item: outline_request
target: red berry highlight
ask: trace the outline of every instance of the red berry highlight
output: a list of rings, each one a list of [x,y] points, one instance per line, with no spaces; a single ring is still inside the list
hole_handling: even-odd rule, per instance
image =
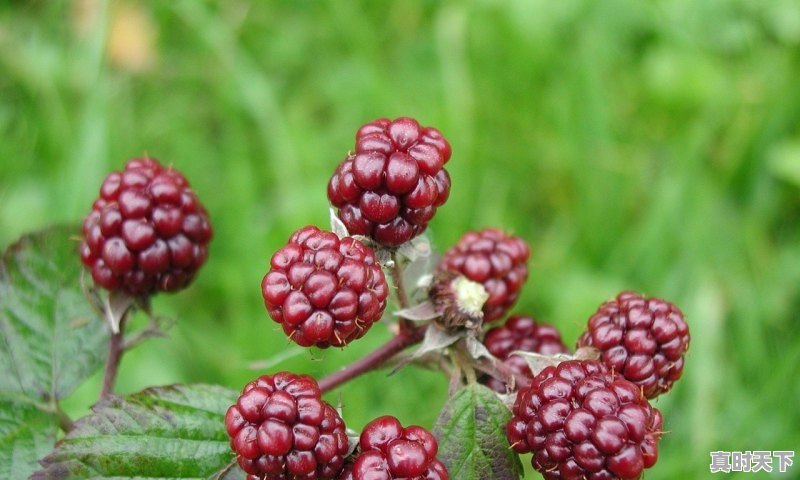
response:
[[[436,128],[423,127],[414,119],[402,117],[394,120],[379,119],[362,126],[357,133],[355,152],[349,155],[337,168],[328,185],[328,197],[350,234],[370,237],[379,244],[392,247],[400,245],[422,233],[438,207],[444,204],[449,195],[450,177],[443,167],[451,155],[450,145]]]
[[[119,290],[135,295],[151,294],[157,291],[177,291],[189,285],[207,258],[208,244],[212,237],[212,228],[207,214],[183,175],[173,167],[165,168],[152,157],[129,160],[123,172],[113,172],[106,177],[100,189],[100,197],[94,201],[92,210],[83,222],[83,239],[80,249],[82,262],[90,270],[95,283],[108,290]]]

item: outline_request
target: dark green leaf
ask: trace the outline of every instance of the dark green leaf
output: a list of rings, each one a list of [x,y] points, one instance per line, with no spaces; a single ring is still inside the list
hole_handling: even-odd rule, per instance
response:
[[[179,478],[183,479],[236,478],[239,472],[238,465],[226,472],[226,468],[234,458],[224,426],[224,416],[227,408],[236,401],[237,392],[216,386],[202,385],[177,386],[151,388],[124,398],[115,397],[100,402],[93,408],[94,413],[78,421],[73,429],[42,462],[44,468],[32,476],[33,480],[59,479],[116,478]]]
[[[516,480],[520,478],[522,470],[518,455],[510,449],[505,434],[506,425],[511,415],[509,410],[494,392],[480,385],[471,385],[456,392],[444,407],[437,422],[434,432],[439,440],[439,457],[447,466],[450,478],[462,480]]]
[[[0,264],[0,372],[0,392],[21,394],[35,402],[61,398],[68,394],[103,364],[106,354],[107,328],[85,298],[80,283],[82,267],[79,259],[76,229],[60,227],[24,237],[5,251]]]
[[[38,468],[37,460],[51,450],[56,438],[58,428],[55,415],[46,412],[29,403],[7,399],[0,399],[0,479],[26,479]]]

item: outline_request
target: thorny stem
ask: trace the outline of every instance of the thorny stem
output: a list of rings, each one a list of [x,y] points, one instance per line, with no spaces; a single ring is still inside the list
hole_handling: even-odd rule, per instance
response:
[[[122,316],[119,323],[119,331],[111,334],[109,341],[109,353],[106,363],[101,393],[99,398],[103,399],[107,398],[112,392],[117,375],[120,362],[125,349],[124,340],[124,333],[125,325],[128,315],[131,310],[129,308]]]
[[[319,386],[322,392],[327,392],[352,379],[362,374],[377,368],[389,360],[396,354],[408,347],[420,342],[428,325],[419,327],[412,327],[408,330],[402,331],[387,342],[369,354],[341,370],[334,373],[324,378],[319,382]]]

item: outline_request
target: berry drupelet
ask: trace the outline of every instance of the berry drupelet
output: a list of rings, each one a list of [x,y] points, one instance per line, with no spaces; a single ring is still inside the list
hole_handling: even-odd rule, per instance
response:
[[[444,255],[436,269],[462,274],[469,280],[482,284],[489,296],[483,307],[484,322],[500,319],[516,301],[520,291],[528,275],[527,262],[530,256],[530,248],[521,238],[507,235],[499,229],[488,228],[483,230],[464,234],[456,245],[450,248]]]
[[[341,476],[340,480],[445,480],[449,478],[446,468],[436,457],[438,446],[436,439],[428,430],[418,426],[411,426],[404,428],[395,417],[385,416],[373,420],[362,431],[359,442],[360,452],[351,467],[346,467]]]
[[[653,398],[669,390],[680,377],[684,366],[684,356],[689,347],[690,339],[689,329],[680,310],[671,303],[655,298],[648,299],[632,292],[622,292],[613,300],[603,303],[588,322],[588,329],[582,335],[577,343],[578,347],[591,346],[601,350],[601,360],[610,368],[641,388],[647,398]]]
[[[507,426],[507,438],[512,448],[518,453],[533,453],[532,466],[548,480],[609,479],[631,480],[640,478],[644,469],[652,467],[658,458],[657,446],[661,435],[662,419],[660,412],[652,407],[636,385],[611,372],[600,362],[574,360],[547,367],[535,377],[530,387],[520,392],[512,409],[513,415]]]
[[[437,129],[429,127],[423,127],[414,119],[402,117],[392,121],[382,118],[364,125],[357,132],[355,150],[339,165],[328,184],[328,198],[351,235],[365,235],[382,245],[392,247],[400,245],[422,233],[439,206],[443,205],[449,196],[450,178],[443,166],[451,156],[450,145]]]
[[[569,352],[567,348],[562,341],[561,336],[556,328],[548,324],[538,323],[531,317],[515,315],[509,318],[503,326],[492,328],[487,332],[483,342],[491,354],[507,365],[512,372],[516,374],[516,390],[527,388],[534,377],[525,358],[511,354],[516,351],[522,351],[550,355]],[[508,389],[505,383],[492,377],[486,377],[483,381],[487,386],[500,393],[506,393]]]
[[[308,347],[314,345],[318,347],[343,346],[363,336],[375,321],[379,320],[385,308],[388,294],[388,284],[372,249],[352,237],[339,238],[331,232],[323,231],[311,225],[294,232],[286,245],[277,251],[271,258],[271,268],[262,280],[262,294],[269,314],[274,321],[281,324],[285,333],[299,345]]]
[[[133,295],[145,295],[160,291],[175,291],[186,287],[206,260],[208,244],[212,236],[212,229],[206,211],[182,174],[172,167],[165,168],[156,160],[149,157],[130,160],[123,171],[110,173],[101,185],[99,198],[95,200],[92,210],[83,222],[83,239],[80,249],[82,262],[90,270],[95,283],[108,290],[120,290]]]
[[[315,380],[308,376],[281,372],[274,375],[265,375],[247,384],[237,402],[228,409],[225,419],[226,428],[239,465],[254,480],[328,480],[337,478],[344,465],[344,458],[348,451],[348,442],[344,422],[334,408],[321,399],[321,392]]]

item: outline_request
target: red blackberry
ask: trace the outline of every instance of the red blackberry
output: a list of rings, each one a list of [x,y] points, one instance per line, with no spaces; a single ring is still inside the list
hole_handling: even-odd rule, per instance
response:
[[[601,350],[601,359],[606,366],[640,387],[647,398],[653,398],[669,390],[680,377],[684,366],[684,356],[689,347],[690,339],[689,329],[680,310],[671,303],[655,298],[647,299],[633,292],[622,292],[613,300],[603,303],[588,322],[588,328],[578,340],[578,347],[591,346]]]
[[[355,150],[337,168],[328,185],[328,199],[338,210],[338,215],[351,235],[364,235],[385,246],[397,246],[422,233],[438,207],[445,203],[449,195],[450,178],[443,166],[450,158],[451,150],[449,143],[436,128],[422,127],[413,118],[401,117],[392,121],[382,118],[362,126],[357,133]]]
[[[281,324],[285,333],[299,345],[325,348],[329,346],[343,346],[363,336],[376,320],[380,319],[386,305],[388,284],[372,249],[351,237],[339,239],[336,235],[313,226],[307,226],[295,232],[286,244],[272,256],[270,270],[262,280],[262,294],[269,314],[274,321]]]
[[[335,409],[321,399],[321,392],[315,380],[308,376],[281,372],[274,375],[265,375],[247,384],[237,402],[228,409],[225,419],[226,428],[231,440],[231,446],[242,469],[256,480],[294,480],[335,479],[344,465],[344,457],[348,451],[348,440],[343,421]]]
[[[627,480],[640,478],[644,469],[652,467],[658,458],[657,446],[661,435],[662,419],[660,412],[651,406],[638,387],[620,376],[608,371],[604,365],[596,361],[565,361],[556,366],[547,367],[535,377],[530,387],[520,392],[513,407],[513,415],[507,426],[507,437],[513,449],[519,453],[533,452],[532,466],[548,480],[618,479]]]
[[[205,209],[189,186],[184,176],[172,167],[164,168],[157,160],[150,158],[129,160],[123,172],[113,172],[106,177],[100,189],[100,195],[83,223],[83,239],[80,250],[82,262],[90,270],[95,283],[109,290],[121,290],[134,295],[148,294],[157,291],[175,291],[186,287],[206,260],[208,244],[212,236],[212,229]]]
[[[530,255],[529,247],[521,238],[507,235],[499,229],[488,228],[477,232],[469,232],[463,235],[457,244],[447,251],[437,267],[440,270],[446,270],[462,274],[468,279],[482,284],[490,296],[483,307],[484,321],[492,321],[501,318],[515,302],[528,274],[526,263]]]
[[[355,460],[351,471],[344,470],[341,480],[390,480],[394,479],[413,480],[448,480],[448,474],[444,465],[436,458],[438,444],[434,436],[424,428],[417,426],[410,426],[405,429],[395,417],[385,416],[371,421],[361,433],[359,445],[361,451]]]
[[[528,387],[533,378],[532,373],[526,360],[518,355],[511,355],[512,352],[521,351],[550,355],[569,352],[561,340],[561,336],[557,329],[550,325],[536,322],[532,317],[528,317],[515,315],[509,318],[503,326],[493,328],[489,330],[484,338],[484,343],[490,353],[503,362],[517,375],[517,391]],[[492,377],[482,379],[486,385],[498,392],[505,393],[507,388],[505,383]]]

